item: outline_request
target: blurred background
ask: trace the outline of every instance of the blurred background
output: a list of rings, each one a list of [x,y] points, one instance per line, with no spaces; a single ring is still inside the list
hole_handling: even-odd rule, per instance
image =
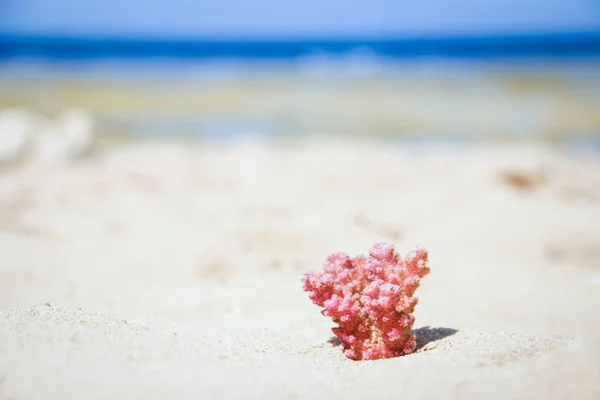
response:
[[[281,287],[299,291],[298,274],[317,267],[335,249],[361,254],[375,241],[395,242],[403,250],[422,242],[443,264],[432,281],[468,284],[467,275],[484,286],[465,289],[465,305],[480,297],[477,319],[467,312],[457,312],[449,327],[481,321],[481,314],[507,303],[516,327],[551,327],[558,318],[540,293],[529,315],[508,300],[503,285],[487,286],[481,282],[502,282],[507,265],[532,279],[520,285],[522,299],[537,287],[535,265],[575,263],[591,268],[599,264],[598,224],[600,125],[600,3],[596,0],[428,0],[416,2],[381,0],[279,2],[272,0],[170,0],[140,1],[0,0],[0,228],[0,246],[5,255],[0,283],[0,308],[49,300],[85,305],[101,311],[125,313],[143,320],[186,324],[187,307],[199,302],[196,285],[247,293],[246,303],[266,304],[267,296],[256,291],[269,274]],[[255,281],[243,289],[220,285],[252,273]],[[447,317],[432,299],[429,316],[434,324]],[[580,275],[596,286],[598,273],[584,268]],[[164,304],[170,277],[176,297]],[[572,299],[588,307],[595,304],[578,296]],[[481,259],[496,260],[481,270]],[[560,286],[565,278],[558,273],[554,284]],[[145,277],[145,287],[138,287],[140,273]],[[103,287],[113,290],[92,294]]]
[[[327,0],[286,3],[264,0],[242,2],[209,0],[141,1],[0,0],[0,108],[24,107],[50,116],[70,107],[83,107],[94,114],[97,137],[131,135],[190,136],[220,141],[249,136],[275,140],[312,135],[330,135],[392,140],[462,140],[511,139],[586,140],[591,147],[600,130],[600,3],[595,0],[491,0],[483,3],[475,0],[428,0],[420,2]]]

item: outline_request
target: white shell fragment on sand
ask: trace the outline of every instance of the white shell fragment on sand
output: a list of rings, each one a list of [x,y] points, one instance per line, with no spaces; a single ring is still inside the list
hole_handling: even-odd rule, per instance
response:
[[[38,162],[54,162],[69,161],[82,156],[89,148],[93,141],[94,121],[90,112],[84,109],[78,108],[68,109],[59,114],[56,119],[42,129],[35,138],[34,143],[34,160]]]
[[[0,163],[9,163],[18,160],[25,152],[28,144],[34,135],[41,127],[45,122],[42,117],[28,111],[19,109],[5,109],[0,112]]]
[[[63,111],[53,120],[49,120],[42,116],[24,110],[14,109],[8,109],[0,112],[0,163],[12,163],[23,158],[29,163],[56,163],[72,161],[84,155],[89,149],[92,144],[94,136],[94,118],[88,110],[81,108],[71,108]]]

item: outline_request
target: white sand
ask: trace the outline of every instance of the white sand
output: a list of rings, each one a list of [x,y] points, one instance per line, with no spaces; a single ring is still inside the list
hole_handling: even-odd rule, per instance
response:
[[[466,148],[459,151],[414,151],[404,148],[330,144],[270,147],[248,144],[231,148],[170,142],[142,143],[106,152],[72,166],[14,168],[0,172],[0,399],[307,398],[596,399],[600,392],[600,158],[579,158],[536,147]],[[421,299],[415,314],[421,348],[416,354],[389,360],[355,362],[345,359],[340,349],[329,343],[331,324],[301,291],[300,274],[319,267],[327,254],[338,250],[362,254],[376,241],[394,242],[402,254],[415,244],[425,245],[430,252],[432,270],[417,293]]]

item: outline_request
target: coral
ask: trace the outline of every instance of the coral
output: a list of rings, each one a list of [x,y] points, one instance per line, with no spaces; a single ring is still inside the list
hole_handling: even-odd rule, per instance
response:
[[[323,272],[309,272],[302,277],[303,288],[314,303],[324,308],[322,314],[331,318],[339,326],[332,328],[333,333],[340,339],[347,357],[354,360],[369,360],[395,357],[410,353],[416,348],[416,337],[410,333],[414,322],[413,311],[418,301],[413,295],[420,283],[420,279],[429,273],[428,254],[425,248],[418,247],[411,250],[403,260],[391,244],[379,243],[372,247],[367,257],[359,256],[352,258],[344,253],[335,253],[328,257],[325,263]]]

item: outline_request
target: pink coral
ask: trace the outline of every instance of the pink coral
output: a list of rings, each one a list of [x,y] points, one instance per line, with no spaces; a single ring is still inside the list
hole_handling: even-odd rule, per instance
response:
[[[310,272],[304,275],[302,279],[304,289],[314,303],[324,308],[322,314],[331,318],[339,326],[332,328],[333,333],[341,340],[346,357],[355,360],[369,360],[395,357],[412,352],[416,346],[415,336],[410,333],[414,322],[413,311],[418,301],[413,295],[419,285],[420,279],[429,273],[427,249],[417,247],[410,251],[404,260],[396,253],[394,245],[379,243],[372,246],[368,257],[360,256],[352,258],[343,253],[335,253],[328,257],[325,263],[323,272]]]

